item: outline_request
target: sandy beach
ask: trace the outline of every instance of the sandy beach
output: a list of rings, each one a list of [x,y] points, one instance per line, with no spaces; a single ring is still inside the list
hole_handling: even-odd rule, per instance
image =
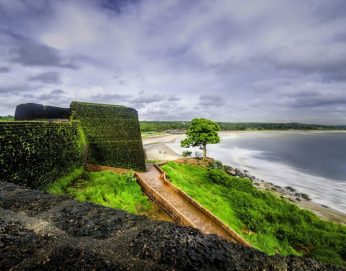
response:
[[[320,217],[324,219],[346,224],[346,214],[323,205],[316,203],[301,196],[297,196],[297,192],[295,190],[293,191],[284,187],[278,187],[271,183],[263,181],[264,180],[254,179],[254,184],[258,189],[270,191],[277,194],[278,196],[283,197],[295,204],[301,208],[310,210]],[[147,160],[165,161],[169,161],[174,160],[181,158],[180,154],[176,152],[165,144],[175,142],[179,138],[185,137],[183,135],[164,134],[145,138],[143,138],[143,143],[145,151],[146,149]],[[244,133],[244,131],[223,131],[219,133],[221,137],[235,135],[240,133]],[[262,133],[259,130],[258,133]],[[284,132],[290,132],[289,130]],[[254,131],[255,133],[258,131]]]
[[[166,145],[165,143],[170,143],[175,141],[181,135],[177,135],[165,134],[164,135],[160,135],[151,137],[143,138],[143,145],[146,152],[147,161],[148,160],[155,160],[166,161],[175,160],[181,157],[180,154],[178,154]]]

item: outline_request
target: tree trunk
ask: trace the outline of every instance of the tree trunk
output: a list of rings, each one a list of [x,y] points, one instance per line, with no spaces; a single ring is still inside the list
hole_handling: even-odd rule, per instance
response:
[[[206,148],[206,144],[203,144],[203,160],[206,160],[207,149]]]

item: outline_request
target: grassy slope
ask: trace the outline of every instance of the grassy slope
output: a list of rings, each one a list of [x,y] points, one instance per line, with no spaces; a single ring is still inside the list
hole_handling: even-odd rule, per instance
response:
[[[212,212],[223,221],[234,229],[257,248],[269,254],[279,253],[285,255],[293,254],[310,256],[322,261],[345,266],[346,258],[346,227],[338,224],[323,221],[310,212],[302,210],[269,192],[257,190],[249,180],[228,176],[223,170],[213,169],[211,174],[206,167],[170,162],[162,167],[172,182]]]
[[[142,192],[133,175],[134,174],[120,175],[108,171],[92,172],[88,173],[83,171],[83,169],[76,169],[68,175],[58,180],[48,188],[48,192],[59,195],[67,194],[80,201],[88,201],[108,207],[122,209],[134,214],[143,214],[152,210],[152,204],[146,196]]]

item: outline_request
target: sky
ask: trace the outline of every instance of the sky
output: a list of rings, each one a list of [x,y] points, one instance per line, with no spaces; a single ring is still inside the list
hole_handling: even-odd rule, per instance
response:
[[[31,102],[66,107],[74,100],[130,106],[137,109],[141,120],[189,120],[195,117],[204,117],[219,121],[294,122],[328,124],[346,124],[346,0],[128,0],[0,0],[0,115],[14,114],[16,104]]]

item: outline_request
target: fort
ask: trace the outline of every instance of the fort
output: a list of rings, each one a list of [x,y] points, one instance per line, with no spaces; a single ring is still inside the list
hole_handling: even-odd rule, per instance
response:
[[[74,168],[82,166],[86,163],[107,166],[120,167],[138,170],[145,170],[144,150],[142,144],[137,110],[123,106],[72,102],[70,108],[62,108],[32,104],[17,105],[15,116],[16,122],[0,122],[0,172],[1,180],[26,185],[33,188],[43,188],[56,179],[65,175]]]

